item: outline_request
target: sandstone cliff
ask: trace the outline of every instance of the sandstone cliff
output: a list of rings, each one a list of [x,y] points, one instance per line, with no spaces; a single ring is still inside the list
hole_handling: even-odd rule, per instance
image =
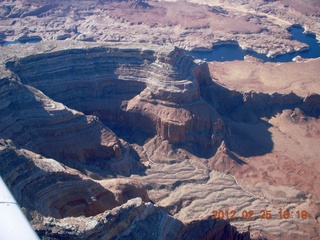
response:
[[[47,217],[38,219],[33,222],[36,230],[43,239],[105,239],[120,240],[124,239],[128,240],[133,239],[139,240],[170,239],[212,239],[223,240],[227,239],[242,240],[250,240],[250,235],[248,232],[244,233],[238,233],[234,227],[231,227],[227,221],[215,221],[208,219],[201,222],[196,222],[186,226],[179,220],[167,214],[159,207],[151,203],[143,203],[140,198],[136,198],[128,201],[126,204],[90,218],[78,217],[80,218],[73,218],[55,219]],[[64,226],[68,224],[67,228]]]
[[[68,49],[64,50],[58,44],[46,53],[29,56],[29,50],[3,54],[9,57],[1,71],[4,76],[1,80],[1,130],[0,173],[39,234],[44,239],[98,239],[185,239],[204,231],[204,237],[222,239],[226,236],[236,239],[241,235],[226,221],[204,220],[205,225],[187,224],[166,213],[165,209],[148,202],[149,197],[145,188],[139,180],[127,179],[110,179],[111,176],[136,174],[144,176],[145,167],[154,159],[150,157],[146,163],[142,156],[152,150],[153,143],[145,137],[153,137],[163,147],[174,148],[172,144],[184,146],[197,145],[204,147],[215,147],[224,137],[224,124],[217,112],[200,97],[200,86],[210,78],[203,63],[196,63],[179,49],[168,49],[146,50],[124,46],[114,47],[110,46]],[[136,143],[141,141],[143,145],[146,139],[151,148],[141,151]],[[162,154],[161,148],[154,150],[154,154]],[[122,138],[136,142],[130,144]],[[250,239],[246,234],[243,239]],[[130,200],[137,197],[141,199]]]
[[[1,88],[1,101],[2,113],[0,117],[2,123],[0,134],[1,138],[10,139],[18,147],[22,147],[47,157],[53,158],[74,167],[80,168],[82,164],[87,165],[95,165],[105,169],[111,166],[107,160],[113,160],[117,162],[112,169],[121,174],[128,174],[133,169],[140,169],[139,163],[129,154],[130,148],[123,146],[117,136],[108,128],[95,116],[87,115],[67,107],[61,103],[54,101],[46,96],[40,91],[30,86],[23,85],[14,79],[5,78],[0,80]],[[117,164],[121,164],[124,160],[129,168],[116,167]],[[78,137],[81,133],[85,133],[85,137]],[[77,138],[77,144],[74,143]]]
[[[58,162],[53,159],[48,159],[24,149],[18,149],[9,141],[0,140],[0,173],[40,237],[45,240],[64,239],[172,239],[217,239],[221,240],[228,239],[250,239],[249,233],[240,233],[226,221],[222,220],[216,221],[208,219],[185,224],[176,218],[168,214],[157,205],[150,203],[146,190],[139,182],[127,179],[118,179],[98,181],[94,181],[81,173]]]
[[[106,210],[111,209],[124,203],[131,198],[140,197],[145,201],[149,201],[148,196],[146,191],[140,183],[123,179],[121,180],[96,182],[77,171],[62,164],[53,159],[47,158],[24,149],[18,149],[12,145],[11,139],[7,141],[1,140],[0,159],[0,173],[6,183],[10,189],[20,206],[26,209],[28,213],[36,212],[42,216],[61,218],[73,216],[93,216]]]
[[[158,53],[152,50],[142,51],[138,49],[103,48],[99,47],[86,50],[77,50],[73,49],[26,57],[13,62],[8,62],[7,66],[18,76],[22,83],[32,86],[51,98],[83,113],[97,116],[108,126],[112,126],[116,129],[131,129],[133,125],[138,130],[147,134],[157,134],[173,143],[192,142],[198,142],[204,145],[213,145],[223,134],[223,129],[219,126],[221,119],[215,110],[200,98],[198,81],[192,73],[202,66],[197,65],[179,49],[172,49],[168,52]]]
[[[214,221],[210,219],[213,210],[236,206],[238,212],[252,209],[258,213],[263,209],[271,209],[275,215],[279,205],[296,209],[316,209],[316,195],[305,201],[307,195],[301,188],[316,189],[314,185],[289,185],[298,179],[288,174],[289,184],[279,178],[283,172],[274,168],[278,175],[259,168],[271,169],[267,162],[257,157],[278,154],[283,161],[282,169],[287,169],[286,164],[293,156],[284,156],[273,150],[279,148],[273,140],[271,133],[277,134],[276,127],[291,134],[307,131],[306,141],[312,142],[317,136],[319,98],[316,93],[301,97],[294,93],[284,94],[280,93],[244,92],[229,89],[213,82],[207,64],[184,55],[183,51],[178,48],[134,45],[81,43],[65,41],[3,48],[1,56],[0,106],[1,174],[42,239],[87,239],[98,238],[107,239],[128,238],[145,239],[149,236],[159,238],[186,239],[190,238],[217,239],[250,239],[246,223],[238,217],[232,223],[239,232],[225,220]],[[276,219],[267,222],[269,231],[262,236],[275,236],[286,225],[288,238],[304,236],[306,230],[315,237],[316,215],[312,215],[309,223],[294,218],[288,226],[285,219]],[[256,216],[250,223],[254,228],[257,239],[265,225]],[[296,172],[306,174],[305,166],[301,166]],[[280,117],[286,120],[286,126],[278,123]],[[290,138],[280,139],[287,142]]]

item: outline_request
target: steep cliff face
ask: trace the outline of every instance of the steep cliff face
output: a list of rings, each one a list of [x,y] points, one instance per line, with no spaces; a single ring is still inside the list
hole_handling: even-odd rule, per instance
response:
[[[238,233],[235,228],[230,226],[228,222],[223,220],[219,221],[208,220],[198,221],[186,227],[182,222],[166,213],[159,207],[151,203],[145,203],[139,198],[134,198],[121,206],[105,212],[90,218],[81,217],[77,218],[72,218],[56,219],[49,217],[42,218],[42,221],[36,218],[33,222],[35,228],[39,235],[45,239],[99,239],[126,240],[135,239],[139,240],[168,239],[212,239],[223,240],[228,239],[233,240],[250,240],[250,233]],[[68,224],[68,228],[64,227]]]
[[[175,150],[176,146],[200,145],[203,149],[215,146],[224,138],[224,122],[212,106],[202,99],[199,86],[209,83],[210,76],[205,64],[195,62],[178,49],[150,50],[126,47],[104,47],[69,49],[53,48],[46,53],[29,56],[27,51],[16,52],[14,57],[4,65],[7,69],[0,69],[4,75],[0,82],[0,107],[2,111],[0,115],[0,148],[0,173],[39,234],[44,239],[186,239],[190,236],[197,236],[202,231],[201,237],[221,239],[227,236],[231,239],[236,239],[241,235],[226,221],[214,221],[208,218],[200,224],[186,224],[165,212],[167,210],[149,202],[149,196],[138,178],[146,175],[145,161],[152,162],[152,156],[157,158],[156,163],[170,161],[163,154],[162,146],[180,154],[181,150]],[[187,168],[182,164],[183,173],[187,170],[183,181],[189,181],[205,183],[208,179],[207,172],[195,168],[196,173],[202,175],[195,178],[192,164]],[[136,177],[109,179],[112,177],[131,174]],[[145,147],[143,142],[150,136],[155,137],[148,140]],[[183,155],[183,161],[189,161],[188,155]],[[133,144],[129,144],[126,140],[132,140]],[[178,176],[181,168],[176,168]],[[142,141],[141,146],[135,143]],[[147,160],[142,159],[145,154]]]
[[[1,79],[1,100],[2,114],[0,115],[1,121],[1,137],[5,139],[11,139],[17,146],[26,148],[45,155],[58,159],[76,159],[84,163],[90,163],[90,159],[99,158],[121,157],[120,141],[113,132],[102,124],[95,116],[87,116],[77,111],[68,108],[64,105],[58,102],[53,101],[38,90],[32,87],[23,85],[13,80],[5,79]],[[77,137],[80,131],[86,133],[87,139]],[[74,144],[74,139],[78,139],[77,145]]]
[[[250,123],[257,123],[261,117],[271,118],[271,116],[285,109],[292,109],[299,108],[304,111],[305,114],[312,117],[319,118],[320,114],[320,110],[319,106],[320,100],[319,94],[309,94],[308,96],[304,97],[299,96],[293,92],[287,94],[283,94],[275,92],[271,94],[260,92],[251,91],[249,92],[241,92],[233,90],[230,90],[222,86],[215,83],[207,83],[201,88],[202,97],[212,106],[216,108],[221,115],[230,117],[235,120]]]
[[[207,239],[226,240],[224,239],[250,240],[250,232],[247,232],[239,233],[236,228],[231,226],[227,221],[213,221],[208,219],[206,220],[205,219],[201,220],[195,221],[189,224],[185,229],[185,233],[181,236],[181,240],[186,240],[190,239],[199,240]]]
[[[111,172],[121,174],[127,175],[142,168],[137,160],[130,152],[132,151],[130,145],[123,145],[115,134],[99,120],[96,116],[86,115],[78,111],[69,108],[64,105],[49,98],[36,88],[19,83],[16,79],[5,78],[0,80],[1,90],[1,111],[0,120],[2,123],[0,127],[0,137],[4,139],[10,139],[17,147],[27,149],[47,157],[55,159],[70,166],[80,169],[82,165],[93,165]]]
[[[64,165],[53,159],[47,158],[24,149],[18,149],[12,145],[11,141],[0,140],[0,174],[3,178],[13,194],[20,206],[26,209],[28,213],[36,213],[44,216],[58,218],[84,216],[93,216],[112,208],[119,206],[124,203],[129,199],[136,197],[140,197],[145,201],[149,201],[147,193],[143,186],[139,182],[135,181],[122,179],[109,181],[108,180],[97,182],[85,176],[79,172]]]
[[[193,62],[191,58],[184,55],[182,50],[178,49],[160,53],[150,50],[111,48],[100,47],[86,50],[74,49],[43,54],[23,58],[13,62],[8,62],[7,67],[17,74],[23,84],[27,84],[41,91],[51,98],[83,113],[97,116],[108,126],[112,126],[116,129],[135,129],[148,134],[157,134],[173,143],[194,142],[199,142],[204,145],[213,145],[221,137],[223,129],[216,126],[221,123],[221,119],[215,110],[200,98],[199,85],[194,73],[199,66]]]
[[[118,179],[94,181],[81,173],[58,162],[53,159],[48,159],[24,149],[18,149],[9,141],[0,140],[0,173],[19,204],[23,209],[37,233],[43,239],[51,240],[58,239],[149,239],[205,239],[241,239],[245,240],[250,239],[249,233],[241,234],[225,220],[216,221],[209,219],[194,222],[190,224],[185,224],[176,218],[168,214],[160,207],[150,202],[146,190],[141,183],[131,179]]]

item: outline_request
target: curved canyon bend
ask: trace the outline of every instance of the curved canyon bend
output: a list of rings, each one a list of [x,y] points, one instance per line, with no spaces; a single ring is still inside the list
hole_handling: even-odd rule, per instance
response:
[[[266,62],[252,56],[246,56],[244,60],[209,62],[187,55],[187,51],[209,51],[214,44],[235,42],[245,49],[272,56],[302,51],[307,45],[289,37],[288,27],[299,25],[318,39],[320,35],[320,5],[313,1],[242,1],[126,1],[67,1],[7,0],[0,3],[0,92],[0,174],[39,237],[46,240],[61,239],[217,239],[223,240],[250,239],[320,239],[320,189],[318,184],[320,173],[320,100],[319,73],[320,59],[297,57],[291,62]],[[28,44],[6,44],[15,41]],[[43,41],[30,44],[35,38]],[[218,211],[221,219],[214,217]]]

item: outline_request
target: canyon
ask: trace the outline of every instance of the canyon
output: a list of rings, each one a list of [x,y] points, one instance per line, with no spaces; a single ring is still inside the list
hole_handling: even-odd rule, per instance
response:
[[[158,138],[158,142],[179,144],[196,143],[212,148],[223,138],[223,123],[217,112],[207,103],[201,99],[198,81],[205,81],[208,76],[202,76],[201,64],[197,65],[179,49],[165,49],[161,52],[139,49],[103,47],[90,47],[86,45],[86,50],[81,49],[59,50],[67,44],[57,43],[56,48],[49,53],[20,57],[21,51],[17,52],[18,61],[6,61],[7,76],[1,80],[2,98],[1,130],[2,146],[1,174],[11,189],[21,206],[26,209],[38,232],[47,236],[60,236],[91,238],[100,228],[95,226],[91,231],[84,229],[81,236],[77,231],[60,235],[44,224],[51,218],[64,220],[69,217],[95,216],[97,222],[103,219],[99,214],[123,204],[129,199],[140,197],[140,201],[149,202],[149,198],[145,187],[137,180],[125,178],[134,173],[141,175],[147,167],[140,160],[139,154],[147,154],[146,151],[135,151],[135,145],[119,138],[108,126],[114,129],[120,129],[128,134],[135,128],[135,134],[128,139],[135,142],[145,141],[145,137]],[[133,213],[128,212],[128,218],[134,221],[142,214],[142,222],[147,217],[160,214],[162,220],[177,225],[177,229],[161,230],[162,234],[173,232],[177,236],[185,231],[196,231],[200,226],[188,227],[153,205],[144,205],[136,199],[135,205],[128,207],[135,209]],[[241,236],[226,221],[211,230],[213,222],[208,225],[208,234],[216,234]],[[114,226],[108,221],[105,230],[96,234],[108,239],[113,236],[105,231]],[[115,212],[115,216],[122,217],[123,212]],[[38,215],[45,217],[42,221],[38,220]],[[123,176],[115,179],[111,177]]]
[[[34,0],[15,1],[5,0],[0,8],[0,40],[4,45],[0,49],[0,174],[35,230],[41,239],[282,239],[318,239],[320,235],[320,202],[319,173],[320,115],[319,58],[306,59],[298,56],[295,61],[283,63],[266,62],[248,55],[242,61],[210,62],[187,55],[188,50],[208,51],[216,44],[234,41],[241,47],[271,56],[305,49],[307,45],[289,38],[286,28],[298,24],[318,38],[320,29],[317,3],[284,1],[188,1],[98,1],[64,2],[53,0],[43,2]],[[236,217],[228,219],[213,219],[213,212],[236,211]],[[286,219],[278,213],[287,210],[292,214]],[[260,214],[267,211],[273,216],[267,220]],[[308,216],[303,219],[297,212],[307,212]],[[19,40],[20,44],[4,44]],[[252,217],[245,215],[251,211]]]

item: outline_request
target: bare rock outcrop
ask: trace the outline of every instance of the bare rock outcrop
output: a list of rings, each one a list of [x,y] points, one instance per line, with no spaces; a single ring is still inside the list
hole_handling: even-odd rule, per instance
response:
[[[167,239],[189,239],[197,236],[206,239],[213,238],[223,240],[226,236],[230,239],[248,239],[247,235],[241,234],[225,220],[216,221],[209,219],[186,224],[165,212],[162,208],[150,202],[146,190],[141,183],[131,179],[118,179],[94,181],[81,173],[58,162],[53,159],[48,159],[24,149],[17,149],[10,141],[0,140],[0,173],[11,190],[14,196],[31,222],[38,235],[44,240],[65,239]]]
[[[249,231],[241,233],[238,232],[236,228],[232,226],[226,221],[221,220],[215,221],[207,219],[195,221],[189,224],[188,225],[184,234],[182,235],[181,240],[186,240],[190,239],[199,240],[208,239],[223,240],[227,239],[242,240],[250,240],[250,233]]]
[[[105,180],[100,182],[94,181],[79,172],[64,165],[52,159],[46,158],[27,150],[21,149],[20,150],[13,146],[11,141],[0,140],[0,173],[19,204],[30,213],[35,212],[42,216],[58,218],[84,216],[94,216],[108,209],[112,209],[126,202],[131,198],[140,197],[145,201],[149,201],[147,193],[143,186],[139,182],[126,179]]]
[[[31,38],[36,36],[43,40],[62,40],[69,39],[82,41],[103,42],[155,43],[159,45],[173,45],[187,50],[198,49],[212,49],[212,43],[218,43],[222,41],[237,41],[241,47],[272,56],[305,49],[307,45],[300,42],[291,40],[286,28],[294,24],[301,24],[308,32],[312,32],[319,37],[319,5],[315,0],[301,1],[286,0],[276,1],[232,0],[217,2],[192,0],[183,2],[177,1],[110,0],[106,1],[63,1],[7,0],[0,7],[0,35],[3,34],[2,41],[10,41],[17,40],[21,37]]]
[[[319,4],[312,0],[225,0],[221,1],[197,0],[180,1],[136,0],[63,1],[55,0],[1,0],[0,14],[0,173],[35,229],[42,239],[248,239],[319,239],[319,185],[313,183],[319,182],[320,104],[318,81],[319,61],[302,59],[289,65],[263,63],[251,58],[243,62],[212,64],[194,60],[185,55],[183,50],[208,50],[220,43],[237,43],[241,48],[272,56],[306,49],[306,44],[291,39],[288,28],[297,24],[318,38],[320,33]],[[224,211],[228,209],[237,211],[236,217],[229,221],[211,219],[213,211]],[[294,213],[304,211],[308,216],[305,220],[295,216],[287,220],[279,216],[279,209],[288,209]],[[220,78],[227,73],[235,78],[230,86]],[[261,219],[261,210],[271,211],[274,219]],[[243,218],[248,211],[254,211],[254,216],[249,220]],[[41,43],[8,45],[31,42]]]
[[[38,89],[51,98],[83,113],[97,116],[108,126],[112,126],[117,129],[134,127],[140,131],[150,135],[158,134],[164,139],[173,143],[196,142],[209,146],[215,144],[223,135],[223,128],[219,125],[222,121],[217,112],[200,97],[198,81],[202,81],[203,76],[199,76],[197,69],[202,67],[194,63],[190,57],[184,55],[183,51],[179,49],[166,49],[160,52],[130,48],[116,48],[101,47],[85,50],[73,49],[25,57],[13,62],[8,62],[7,67],[17,74],[23,84],[28,84]],[[115,148],[121,145],[114,143]]]
[[[67,107],[61,103],[54,101],[33,87],[23,85],[14,79],[5,78],[0,80],[1,88],[1,107],[2,113],[0,117],[2,123],[0,129],[0,138],[9,139],[18,147],[22,147],[47,157],[53,158],[71,166],[90,165],[100,166],[102,168],[108,169],[111,160],[116,161],[118,165],[123,161],[127,162],[128,168],[126,169],[121,166],[112,168],[117,172],[124,174],[128,174],[133,169],[139,169],[139,163],[126,152],[130,152],[130,147],[124,147],[116,135],[108,128],[95,116],[87,115]],[[79,137],[80,134],[85,134],[86,137]]]
[[[214,221],[209,219],[201,221],[197,221],[187,226],[177,219],[164,212],[160,207],[150,203],[145,203],[139,197],[131,200],[121,206],[89,218],[82,217],[78,218],[72,218],[56,219],[48,217],[41,217],[33,221],[36,230],[44,240],[61,239],[99,239],[126,240],[135,239],[139,240],[170,239],[213,239],[222,240],[226,239],[233,240],[250,240],[250,233],[240,233],[226,221]]]

